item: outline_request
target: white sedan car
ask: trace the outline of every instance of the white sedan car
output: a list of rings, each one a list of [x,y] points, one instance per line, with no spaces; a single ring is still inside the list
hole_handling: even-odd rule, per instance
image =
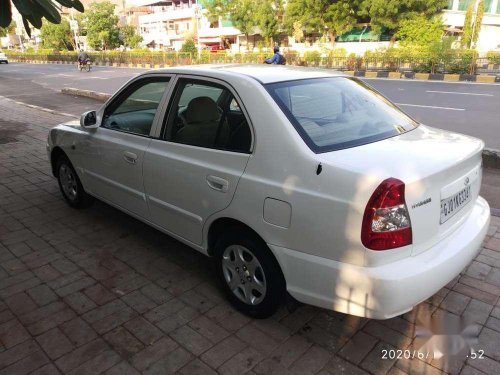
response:
[[[152,71],[136,77],[119,90],[101,109],[83,114],[80,121],[63,124],[51,130],[48,139],[48,156],[64,197],[71,206],[79,208],[98,198],[215,259],[216,271],[231,302],[242,311],[254,317],[266,317],[274,312],[287,292],[301,302],[354,315],[382,319],[405,313],[438,291],[464,269],[478,253],[490,222],[490,211],[487,202],[479,196],[482,173],[482,140],[420,125],[362,81],[326,70],[270,66],[235,65],[176,68]]]

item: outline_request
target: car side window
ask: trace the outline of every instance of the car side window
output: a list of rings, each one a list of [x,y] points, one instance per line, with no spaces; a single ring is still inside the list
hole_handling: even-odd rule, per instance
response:
[[[124,95],[110,105],[105,111],[102,127],[109,129],[121,131],[145,136],[149,135],[157,109],[169,82],[169,78],[165,77],[161,77],[142,80],[132,85],[131,89],[125,91]]]
[[[178,84],[172,101],[164,138],[168,141],[201,147],[246,153],[250,152],[252,138],[249,124],[237,100],[228,88],[218,84],[199,80],[181,79]]]

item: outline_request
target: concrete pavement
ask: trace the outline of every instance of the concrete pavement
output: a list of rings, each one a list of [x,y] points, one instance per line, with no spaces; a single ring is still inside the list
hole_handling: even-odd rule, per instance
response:
[[[482,251],[460,276],[409,313],[384,321],[364,319],[306,306],[290,310],[283,308],[270,319],[254,320],[241,315],[226,303],[214,280],[209,259],[167,236],[99,201],[87,210],[73,210],[63,202],[44,150],[48,128],[68,118],[0,99],[0,374],[187,374],[240,374],[261,375],[276,374],[365,375],[442,374],[479,375],[500,373],[500,220],[494,216]],[[419,353],[419,346],[415,340],[420,321],[428,318],[449,321],[460,317],[477,324],[478,342],[473,347],[482,358],[473,359],[466,354],[436,358],[422,350],[423,359],[409,358]]]

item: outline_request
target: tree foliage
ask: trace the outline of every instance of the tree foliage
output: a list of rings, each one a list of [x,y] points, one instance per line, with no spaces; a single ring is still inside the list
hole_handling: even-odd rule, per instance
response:
[[[464,26],[462,35],[461,39],[461,43],[462,47],[469,47],[471,43],[472,37],[473,22],[472,17],[473,19],[474,2],[471,2],[466,11],[464,22]]]
[[[9,35],[15,33],[16,24],[15,21],[11,21],[11,23],[6,27],[0,27],[0,37],[4,37]]]
[[[364,16],[369,18],[372,29],[384,27],[393,31],[397,31],[401,25],[405,20],[411,19],[419,15],[429,18],[435,15],[448,5],[448,0],[407,0],[403,1],[399,0],[362,0],[360,10],[360,15]]]
[[[475,46],[479,38],[479,36],[482,24],[482,20],[484,15],[484,0],[480,0],[478,4],[476,16],[475,18],[473,31],[472,36],[472,47],[475,48]]]
[[[193,39],[187,39],[183,44],[180,51],[181,52],[192,53],[190,54],[195,55],[197,52],[197,48],[195,43]]]
[[[44,21],[40,31],[41,32],[40,36],[42,40],[42,46],[43,48],[59,50],[68,49],[73,49],[75,47],[69,21],[63,18],[59,24],[54,24],[47,21]]]
[[[136,33],[136,29],[133,25],[127,25],[120,28],[120,37],[123,45],[126,47],[134,49],[137,48],[142,41],[143,40],[142,36],[141,36]]]
[[[43,24],[43,18],[52,23],[61,23],[61,16],[57,7],[54,2],[57,2],[60,6],[64,6],[69,8],[73,8],[81,12],[85,11],[82,3],[78,0],[11,0],[0,0],[0,27],[7,27],[10,23],[12,19],[12,2],[21,15],[26,32],[31,36],[30,24],[39,30]]]
[[[282,0],[262,0],[256,5],[255,14],[256,23],[260,30],[262,36],[268,43],[272,45],[274,40],[278,34],[282,26],[280,21],[282,17],[284,9]]]
[[[401,40],[401,45],[416,45],[423,46],[432,44],[441,40],[443,33],[443,24],[440,16],[436,16],[430,19],[429,19],[422,15],[418,15],[414,17],[406,20],[403,20],[400,24],[399,29],[396,33],[396,36]]]
[[[94,2],[90,4],[82,19],[83,26],[82,27],[86,32],[88,45],[95,49],[112,49],[117,48],[120,44],[118,22],[118,18],[114,13],[115,5],[108,0],[101,2]]]

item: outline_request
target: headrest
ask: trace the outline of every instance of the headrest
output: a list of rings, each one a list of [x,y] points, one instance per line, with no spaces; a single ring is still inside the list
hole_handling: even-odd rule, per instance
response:
[[[197,122],[214,121],[219,118],[219,113],[217,105],[215,101],[209,97],[198,97],[191,100],[187,106],[186,115],[186,121],[189,123]]]

